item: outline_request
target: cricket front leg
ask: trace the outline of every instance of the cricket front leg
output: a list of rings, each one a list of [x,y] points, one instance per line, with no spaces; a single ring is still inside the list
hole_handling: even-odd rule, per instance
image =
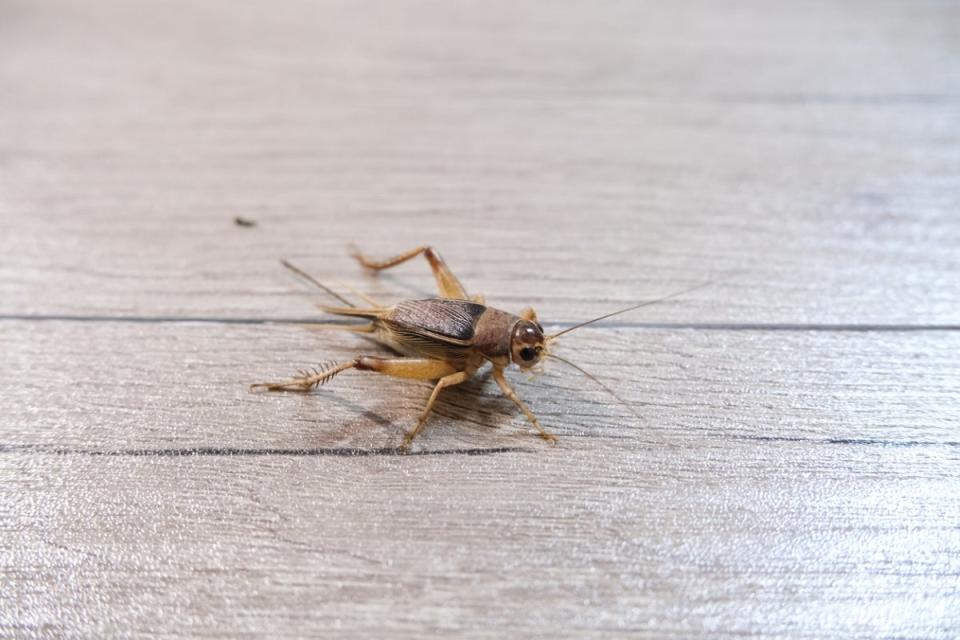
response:
[[[437,284],[441,297],[466,300],[471,299],[463,287],[435,249],[429,246],[421,246],[391,258],[380,261],[374,260],[362,254],[356,247],[352,247],[352,255],[358,262],[366,268],[375,271],[387,269],[407,261],[423,253],[429,263]]]
[[[492,374],[502,392],[518,406],[524,413],[529,420],[538,430],[541,437],[549,442],[556,443],[556,437],[544,429],[537,418],[519,397],[506,380],[502,368],[494,367]]]

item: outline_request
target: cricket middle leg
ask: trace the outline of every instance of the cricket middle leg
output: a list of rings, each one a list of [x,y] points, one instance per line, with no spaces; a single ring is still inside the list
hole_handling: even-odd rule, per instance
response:
[[[550,442],[556,442],[556,437],[544,429],[536,417],[520,398],[506,380],[502,368],[494,367],[492,374],[502,392],[518,406],[524,413],[528,419],[538,430],[541,437]]]
[[[425,408],[421,414],[414,429],[407,434],[400,446],[400,450],[407,450],[412,442],[424,427],[429,416],[431,410],[441,390],[446,387],[459,384],[467,380],[473,375],[473,371],[461,371],[444,376],[439,379],[432,392]]]
[[[429,263],[437,284],[439,292],[442,297],[456,299],[467,300],[471,299],[459,281],[436,250],[429,246],[421,246],[391,258],[380,261],[374,260],[362,254],[356,247],[352,247],[352,255],[358,262],[366,268],[375,271],[387,269],[407,261],[423,253]]]
[[[406,451],[414,439],[424,427],[441,389],[461,383],[471,378],[477,368],[471,366],[463,370],[458,370],[454,365],[442,360],[422,358],[381,358],[370,356],[358,358],[357,369],[375,371],[389,376],[425,380],[438,380],[422,413],[414,429],[408,433],[399,448]]]

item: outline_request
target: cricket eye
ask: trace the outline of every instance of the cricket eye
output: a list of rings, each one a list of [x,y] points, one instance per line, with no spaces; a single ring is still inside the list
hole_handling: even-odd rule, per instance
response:
[[[536,356],[536,352],[533,348],[529,347],[525,347],[520,350],[520,357],[525,361],[529,361],[533,360]]]

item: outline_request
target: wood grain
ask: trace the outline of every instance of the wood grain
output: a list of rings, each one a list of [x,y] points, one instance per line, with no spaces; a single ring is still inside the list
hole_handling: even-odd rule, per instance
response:
[[[102,1],[91,7],[14,5],[0,40],[0,80],[5,88],[0,214],[17,232],[1,235],[0,314],[301,317],[305,312],[276,261],[296,258],[318,274],[367,286],[344,253],[353,240],[375,253],[389,253],[430,241],[442,248],[467,285],[517,308],[534,302],[547,317],[568,321],[725,274],[737,277],[648,319],[662,321],[960,324],[960,224],[960,133],[960,17],[952,3],[819,3],[801,10],[785,5],[747,2],[724,12],[705,2],[566,5],[559,12],[531,3],[448,7],[416,2],[393,6],[292,1],[279,13],[270,3],[255,3],[242,12],[222,2],[158,4]],[[259,221],[256,229],[234,229],[237,214]]]
[[[960,292],[960,8],[950,2],[574,2],[191,2],[7,0],[0,13],[0,637],[744,637],[953,638],[960,629]],[[444,393],[412,456],[394,450],[424,404],[429,385],[348,372],[312,395],[251,393],[248,384],[377,349],[357,336],[313,332],[297,321],[319,318],[310,294],[278,266],[284,256],[325,280],[340,279],[388,302],[432,293],[427,266],[413,263],[375,279],[363,274],[345,253],[349,240],[383,256],[426,242],[438,246],[468,289],[513,312],[531,303],[554,328],[716,278],[719,282],[648,309],[564,336],[556,350],[599,376],[630,404],[625,408],[579,374],[553,362],[536,380],[511,372],[516,389],[560,440],[554,447],[540,441],[492,382],[482,377]]]
[[[447,392],[413,457],[392,450],[416,416],[429,388],[370,375],[343,376],[316,394],[249,394],[243,383],[309,363],[305,354],[339,357],[360,347],[297,328],[195,324],[45,323],[6,323],[4,351],[22,366],[5,369],[4,438],[0,462],[5,547],[6,623],[49,634],[137,632],[190,635],[284,630],[291,635],[327,629],[341,636],[465,633],[572,637],[646,630],[659,636],[722,635],[946,635],[955,625],[960,550],[957,425],[960,421],[955,332],[584,331],[566,353],[617,386],[642,416],[642,422],[579,379],[555,368],[535,382],[516,381],[520,392],[561,439],[556,447],[540,442],[488,380]],[[628,352],[634,362],[610,362]]]

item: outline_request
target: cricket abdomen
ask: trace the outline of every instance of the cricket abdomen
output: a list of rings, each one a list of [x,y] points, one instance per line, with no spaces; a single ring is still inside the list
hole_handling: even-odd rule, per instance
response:
[[[378,339],[399,353],[410,356],[439,359],[460,365],[487,360],[504,367],[510,363],[511,333],[518,317],[508,313],[465,300],[437,298],[433,299],[405,301],[398,304],[376,320]]]

